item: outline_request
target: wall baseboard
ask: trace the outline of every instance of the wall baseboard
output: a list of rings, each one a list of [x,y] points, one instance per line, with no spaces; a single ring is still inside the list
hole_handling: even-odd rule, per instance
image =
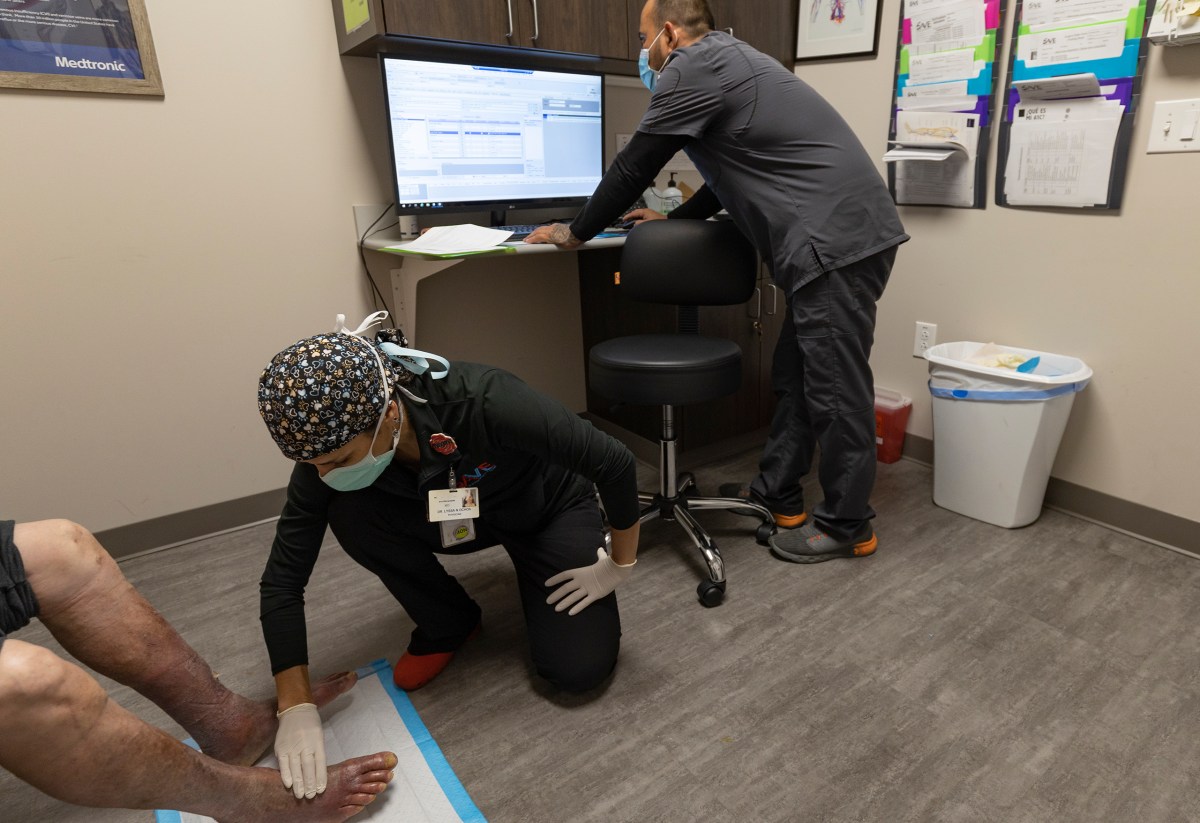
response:
[[[1047,507],[1200,559],[1200,523],[1090,489],[1052,476],[1048,483],[1044,503]],[[902,457],[932,466],[934,449],[933,440],[906,434]]]
[[[113,557],[122,558],[167,548],[238,529],[278,517],[286,499],[286,489],[279,489],[97,532],[95,536]]]
[[[286,499],[286,489],[278,489],[99,532],[95,535],[113,557],[122,558],[163,549],[277,518]],[[1051,508],[1200,559],[1200,523],[1050,477],[1044,505]],[[733,437],[725,441],[681,454],[679,458],[680,468],[692,467],[733,455],[765,442],[765,430]],[[625,443],[639,460],[655,467],[659,459],[659,445],[600,418],[584,414],[594,425]],[[933,441],[909,434],[905,437],[903,457],[929,466],[933,464]]]

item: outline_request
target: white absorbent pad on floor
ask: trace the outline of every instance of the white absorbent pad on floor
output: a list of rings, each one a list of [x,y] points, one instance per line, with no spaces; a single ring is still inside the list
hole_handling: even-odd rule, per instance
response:
[[[406,694],[394,686],[391,667],[381,659],[360,671],[358,683],[349,691],[322,709],[327,763],[332,765],[349,758],[385,751],[394,752],[398,759],[393,778],[386,791],[351,820],[359,823],[486,823],[432,738]],[[156,823],[211,823],[213,819],[195,814],[161,810],[156,813]],[[277,761],[272,753],[259,762],[258,766],[277,768]]]

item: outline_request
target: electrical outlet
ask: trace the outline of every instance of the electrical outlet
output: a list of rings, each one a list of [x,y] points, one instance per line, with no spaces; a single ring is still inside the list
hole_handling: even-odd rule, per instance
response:
[[[913,357],[923,357],[926,351],[936,344],[937,324],[917,321],[915,333],[913,353]]]

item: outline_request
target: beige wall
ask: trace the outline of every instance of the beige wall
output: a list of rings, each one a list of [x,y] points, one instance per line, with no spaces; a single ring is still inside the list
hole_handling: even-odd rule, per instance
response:
[[[23,519],[64,515],[103,530],[280,488],[288,469],[263,431],[254,405],[255,378],[269,356],[299,337],[327,328],[338,310],[356,319],[371,309],[355,247],[351,204],[388,202],[387,170],[376,68],[372,60],[338,58],[328,4],[216,0],[198,14],[190,5],[147,0],[166,91],[165,100],[0,91],[0,378],[5,386],[0,421],[5,472],[0,481],[1,516]],[[1197,95],[1200,49],[1152,49],[1122,214],[1057,214],[989,207],[983,211],[906,208],[903,216],[914,240],[904,247],[880,313],[875,364],[879,383],[912,395],[917,403],[909,431],[931,437],[924,363],[910,358],[914,320],[937,322],[940,340],[985,339],[1080,356],[1096,370],[1095,382],[1079,399],[1054,473],[1064,480],[1199,521],[1200,504],[1188,488],[1198,453],[1191,426],[1200,398],[1191,361],[1199,348],[1192,314],[1200,289],[1183,255],[1200,172],[1200,156],[1143,155],[1152,101]],[[841,108],[873,155],[884,150],[898,2],[885,5],[885,40],[878,59],[803,64],[797,72]],[[531,339],[519,317],[490,328],[523,336],[511,349],[517,371],[539,373],[538,356],[577,362],[578,351],[546,353],[557,338]],[[451,356],[472,356],[461,335],[435,332],[422,308],[422,336]],[[539,306],[578,313],[573,284],[565,284]],[[545,387],[577,405],[579,385]],[[493,335],[485,360],[505,361]],[[453,279],[422,288],[450,289]],[[638,106],[639,92],[620,105]]]
[[[1,364],[5,398],[0,410],[5,470],[0,483],[3,516],[24,519],[65,515],[99,531],[284,486],[288,469],[256,417],[255,378],[272,354],[302,336],[331,327],[335,312],[361,318],[369,306],[356,252],[351,204],[381,202],[379,164],[364,136],[383,127],[370,105],[357,105],[351,88],[370,88],[376,66],[371,62],[338,58],[329,4],[211,2],[203,5],[148,0],[147,6],[166,91],[165,100],[0,90],[0,248]]]

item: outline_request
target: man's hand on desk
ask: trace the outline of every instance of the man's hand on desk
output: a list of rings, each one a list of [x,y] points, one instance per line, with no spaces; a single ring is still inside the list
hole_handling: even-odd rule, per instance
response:
[[[574,249],[583,243],[571,233],[567,224],[559,223],[540,227],[525,238],[524,243],[543,244],[554,244],[565,250]]]
[[[641,222],[652,220],[667,219],[667,215],[648,208],[640,208],[630,211],[621,218],[622,224],[627,223],[631,223],[635,225]]]

